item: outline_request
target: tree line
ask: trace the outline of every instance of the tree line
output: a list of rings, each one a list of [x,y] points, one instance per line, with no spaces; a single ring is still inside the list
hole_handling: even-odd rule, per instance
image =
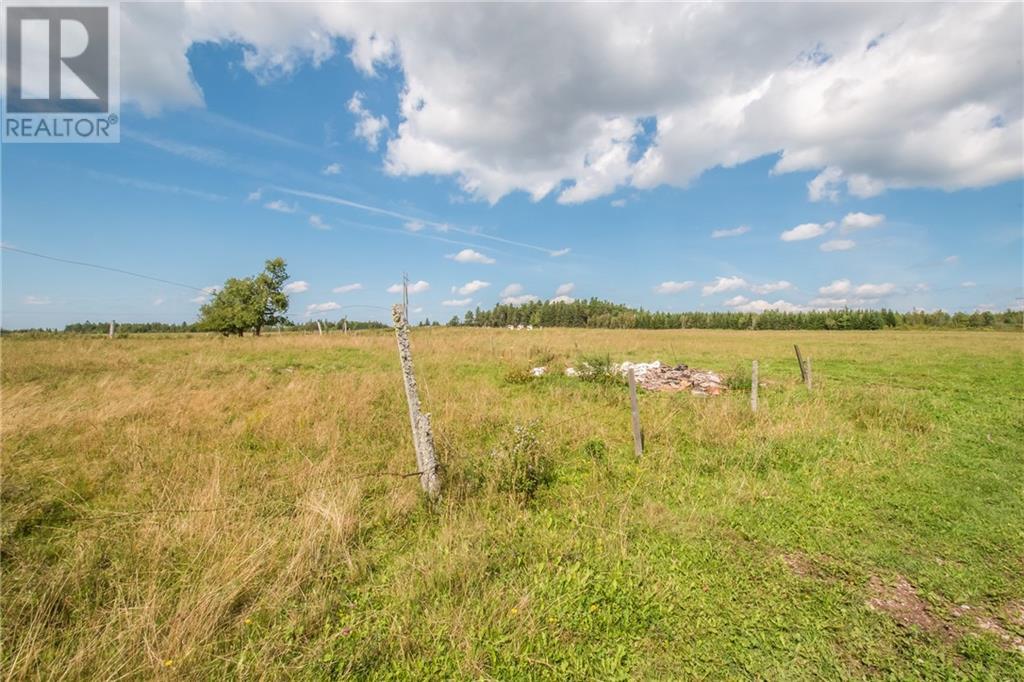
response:
[[[651,311],[592,298],[570,302],[532,302],[519,305],[496,304],[490,311],[478,308],[466,312],[463,318],[455,317],[448,321],[449,326],[503,327],[507,326],[576,327],[622,329],[757,329],[780,330],[873,330],[891,328],[1021,328],[1024,323],[1024,311],[1007,310],[1002,312],[977,311],[972,313],[935,311],[901,312],[889,309],[843,309],[799,312],[765,311],[761,313],[727,312],[682,312],[678,313]]]

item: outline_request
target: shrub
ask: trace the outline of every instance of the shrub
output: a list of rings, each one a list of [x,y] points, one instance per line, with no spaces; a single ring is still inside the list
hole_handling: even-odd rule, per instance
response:
[[[550,483],[553,478],[553,470],[552,463],[539,439],[537,423],[515,424],[511,430],[491,453],[489,460],[489,478],[498,491],[507,493],[521,500],[528,500],[534,497],[539,488]]]

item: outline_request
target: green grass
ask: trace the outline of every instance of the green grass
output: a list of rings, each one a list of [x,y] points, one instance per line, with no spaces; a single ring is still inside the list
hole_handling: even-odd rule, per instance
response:
[[[392,476],[415,468],[394,339],[387,333],[316,336],[8,339],[3,339],[2,663],[9,678],[188,677],[591,679],[839,679],[850,678],[1019,679],[1024,677],[1024,619],[1024,335],[992,332],[791,332],[416,329],[412,341],[424,406],[431,414],[448,485],[443,501],[432,509],[421,499],[416,478]],[[647,451],[639,462],[633,456],[626,388],[618,382],[589,382],[560,376],[559,368],[591,356],[687,364],[731,374],[736,386],[749,385],[749,360],[760,362],[760,412],[751,415],[745,388],[713,398],[644,393],[639,397]],[[889,585],[907,579],[936,627],[908,626],[897,614],[869,608],[873,582]],[[815,392],[801,386],[792,343],[813,357]],[[521,380],[522,372],[542,360],[555,371],[540,379]]]

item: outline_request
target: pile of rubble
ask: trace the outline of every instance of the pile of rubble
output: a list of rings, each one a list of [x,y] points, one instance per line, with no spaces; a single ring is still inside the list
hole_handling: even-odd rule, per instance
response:
[[[659,361],[644,363],[632,363],[628,361],[610,366],[612,373],[626,377],[631,368],[638,386],[649,391],[673,392],[688,391],[696,395],[719,395],[725,388],[723,379],[719,374],[709,371],[693,369],[683,364],[672,366],[664,365]],[[536,367],[530,370],[530,374],[535,377],[541,377],[547,374],[547,367]],[[573,367],[567,367],[564,375],[571,377],[579,376],[580,371]]]
[[[650,391],[665,391],[669,392],[688,391],[696,395],[719,395],[724,389],[724,379],[718,374],[710,371],[693,369],[684,364],[672,366],[664,365],[659,361],[647,363],[631,363],[627,361],[613,366],[613,371],[625,377],[632,368],[638,386]]]

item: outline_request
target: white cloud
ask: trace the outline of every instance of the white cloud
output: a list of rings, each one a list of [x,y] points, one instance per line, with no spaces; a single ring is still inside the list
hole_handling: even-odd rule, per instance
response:
[[[753,293],[763,295],[792,288],[793,285],[789,282],[784,280],[757,285],[751,285],[750,289]]]
[[[500,295],[502,298],[514,296],[522,293],[524,288],[521,284],[517,283],[511,283],[504,288],[501,292]]]
[[[453,287],[452,291],[464,296],[473,294],[492,285],[488,282],[479,280],[473,280],[460,287]]]
[[[220,290],[218,285],[211,285],[210,286],[204,287],[201,294],[188,300],[194,303],[204,304],[208,302],[215,293]]]
[[[51,299],[49,297],[45,296],[28,295],[23,298],[23,303],[27,305],[48,305],[51,303]]]
[[[356,91],[348,102],[347,109],[357,117],[355,132],[356,136],[363,139],[372,152],[378,149],[380,136],[389,129],[389,123],[386,116],[373,116],[365,107],[363,103],[366,96],[361,92]]]
[[[337,302],[325,302],[323,303],[309,304],[306,309],[306,315],[308,316],[314,313],[321,313],[340,309],[341,307]]]
[[[571,282],[567,283],[564,283],[558,286],[555,292],[555,296],[566,296],[572,293],[575,289],[575,284]]]
[[[262,190],[258,189],[249,193],[247,199],[248,202],[260,201],[262,197]]]
[[[825,252],[844,251],[853,249],[856,245],[856,241],[845,239],[837,239],[824,242],[819,245],[819,250]]]
[[[527,294],[524,295],[512,296],[502,298],[502,303],[508,305],[521,305],[526,303],[535,302],[539,300],[538,296]]]
[[[724,301],[724,305],[731,307],[740,306],[748,303],[750,299],[742,295],[738,295]]]
[[[963,281],[965,282],[961,282],[960,286],[964,288],[973,288],[977,286],[976,282],[972,281]]]
[[[549,303],[572,303],[576,300],[574,298],[567,295],[560,295],[549,299]]]
[[[364,286],[360,283],[352,283],[333,288],[331,292],[341,294],[362,290]]]
[[[885,222],[885,215],[881,214],[868,214],[861,212],[848,213],[841,221],[841,232],[846,233],[852,231],[863,229],[868,229],[880,227]]]
[[[823,200],[835,201],[839,198],[843,173],[841,169],[833,166],[829,166],[824,169],[814,178],[808,184],[808,199],[815,202]]]
[[[340,163],[335,162],[329,164],[322,169],[322,174],[330,176],[333,175],[337,175],[341,173],[342,167]]]
[[[848,279],[838,279],[840,280],[835,280],[830,284],[819,288],[818,292],[824,296],[833,296],[839,294],[845,294],[851,291],[852,285],[851,281]]]
[[[765,300],[757,299],[759,300],[747,301],[734,307],[734,309],[739,312],[763,313],[767,310],[774,310],[782,312],[804,312],[810,309],[806,306],[792,303],[781,299],[773,302],[769,302]]]
[[[734,276],[730,277],[717,277],[713,283],[706,285],[702,288],[702,295],[705,296],[748,287],[746,280],[740,277]]]
[[[285,213],[295,213],[298,209],[297,204],[289,204],[282,200],[275,200],[264,204],[264,208],[275,211]]]
[[[913,291],[917,293],[922,293],[930,291],[931,286],[927,283],[918,283],[913,286]]]
[[[874,195],[888,188],[928,187],[949,190],[990,185],[1021,177],[1024,160],[1021,155],[1020,3],[880,4],[610,4],[401,6],[385,4],[259,4],[242,12],[234,5],[124,3],[121,24],[122,97],[148,115],[170,107],[201,106],[203,95],[190,69],[187,51],[195,43],[240,43],[245,67],[261,82],[293,73],[305,63],[322,64],[344,45],[355,68],[370,76],[383,67],[400,73],[398,126],[385,145],[385,170],[393,175],[451,175],[468,194],[493,202],[518,189],[536,200],[556,191],[564,203],[610,194],[618,187],[685,186],[710,167],[732,167],[758,157],[782,152],[774,173],[835,171],[815,195],[827,200],[843,185],[852,195]],[[377,135],[388,127],[356,98],[357,116],[373,119]],[[653,137],[635,135],[640,120],[654,118]],[[736,36],[743,36],[743,49],[724,50]]]
[[[958,264],[960,259],[958,255],[950,255],[943,259],[944,264],[953,265]]]
[[[660,294],[672,294],[681,292],[691,288],[694,286],[695,282],[691,281],[678,282],[669,280],[671,281],[665,281],[654,287],[654,292]]]
[[[884,283],[880,284],[861,284],[854,289],[854,293],[859,296],[866,297],[878,297],[885,296],[894,292],[896,288],[894,284],[890,283]]]
[[[464,307],[470,305],[472,301],[472,298],[465,298],[461,299],[444,300],[442,303],[443,306],[454,307]]]
[[[724,229],[716,229],[711,232],[711,237],[716,239],[721,238],[727,238],[740,236],[749,232],[751,228],[745,225],[734,228]]]
[[[616,199],[611,201],[610,204],[613,207],[617,208],[621,208],[625,207],[627,203],[626,199],[619,198],[621,199]]]
[[[569,247],[561,249],[550,251],[549,255],[552,257],[560,257],[568,254],[571,250]]]
[[[811,239],[823,235],[835,225],[830,222],[825,224],[811,223],[804,223],[781,233],[780,239],[784,241],[797,241]]]
[[[322,220],[321,216],[314,214],[315,215],[310,215],[308,220],[310,225],[316,229],[321,230],[330,230],[331,226],[327,224]]]
[[[306,292],[309,288],[308,282],[300,280],[286,284],[283,288],[284,293],[293,294]]]
[[[408,284],[408,292],[410,295],[426,292],[430,287],[429,283],[423,280]],[[394,294],[402,294],[403,288],[401,283],[396,283],[387,288],[387,293]]]
[[[404,227],[411,232],[418,232],[424,229],[427,226],[422,221],[416,220],[412,220],[404,222]]]
[[[462,263],[492,264],[496,262],[493,258],[487,256],[473,249],[466,248],[455,254],[448,254],[446,258]]]

